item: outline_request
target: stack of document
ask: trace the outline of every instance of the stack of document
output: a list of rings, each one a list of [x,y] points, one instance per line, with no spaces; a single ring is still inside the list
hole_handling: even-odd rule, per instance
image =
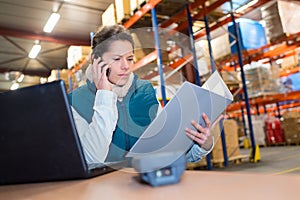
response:
[[[202,126],[206,126],[202,118],[202,114],[205,113],[209,118],[212,123],[218,118],[232,101],[233,97],[226,85],[217,71],[215,71],[205,83],[202,87],[196,85],[186,81],[180,86],[175,95],[167,104],[147,128],[143,134],[127,154],[127,157],[146,156],[150,156],[157,153],[172,152],[180,151],[185,152],[190,148],[193,143],[194,142],[185,135],[185,128],[195,129],[190,122],[193,120],[198,121]]]

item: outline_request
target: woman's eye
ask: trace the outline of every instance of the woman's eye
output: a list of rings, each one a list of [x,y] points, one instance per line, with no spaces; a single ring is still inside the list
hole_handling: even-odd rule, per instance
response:
[[[120,58],[113,58],[114,61],[116,61],[120,60]]]
[[[130,61],[133,61],[133,58],[129,58],[126,60]]]

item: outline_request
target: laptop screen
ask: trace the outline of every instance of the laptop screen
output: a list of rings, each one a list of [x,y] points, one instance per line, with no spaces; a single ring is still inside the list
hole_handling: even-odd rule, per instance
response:
[[[0,171],[0,183],[19,182],[60,179],[76,178],[82,176],[87,169],[87,167],[73,120],[63,80],[24,88],[17,90],[0,93],[0,102],[1,117],[0,124],[0,156],[1,160]]]

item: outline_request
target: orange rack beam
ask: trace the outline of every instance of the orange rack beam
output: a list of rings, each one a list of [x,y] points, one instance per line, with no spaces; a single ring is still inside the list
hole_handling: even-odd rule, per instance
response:
[[[162,1],[160,0],[149,0],[148,3],[147,3],[143,6],[142,6],[140,10],[135,13],[129,20],[124,23],[124,27],[128,29],[130,27],[136,22],[143,16],[153,8],[159,3]]]

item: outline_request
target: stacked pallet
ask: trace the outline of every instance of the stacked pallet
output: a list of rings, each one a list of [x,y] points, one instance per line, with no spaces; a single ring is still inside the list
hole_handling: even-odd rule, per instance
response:
[[[270,95],[283,92],[283,86],[281,82],[280,83],[279,73],[279,69],[277,65],[272,66],[268,64],[263,64],[259,62],[253,62],[249,65],[244,66],[246,82],[249,97],[252,98],[266,95]]]

